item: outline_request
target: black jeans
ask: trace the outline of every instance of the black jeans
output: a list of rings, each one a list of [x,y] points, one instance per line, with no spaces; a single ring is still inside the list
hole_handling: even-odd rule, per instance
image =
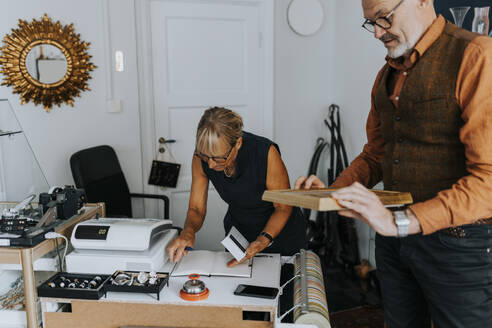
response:
[[[461,238],[451,236],[442,231],[429,235],[413,235],[403,238],[376,236],[376,259],[382,294],[385,319],[388,328],[402,327],[429,328],[431,318],[436,328],[464,327],[473,328],[492,327],[492,225],[463,225],[467,237]]]

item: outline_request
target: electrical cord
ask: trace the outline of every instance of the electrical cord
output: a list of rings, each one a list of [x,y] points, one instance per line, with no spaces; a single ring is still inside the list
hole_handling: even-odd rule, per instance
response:
[[[63,271],[63,263],[65,259],[66,254],[68,247],[68,240],[64,235],[54,232],[49,232],[45,234],[45,238],[48,239],[55,239],[56,245],[57,243],[56,237],[57,238],[63,238],[65,242],[65,247],[63,255],[60,262],[60,270]]]
[[[62,272],[63,271],[62,266],[62,261],[59,250],[58,240],[57,238],[53,239],[55,240],[56,248],[56,252],[58,257],[59,263],[59,272]]]

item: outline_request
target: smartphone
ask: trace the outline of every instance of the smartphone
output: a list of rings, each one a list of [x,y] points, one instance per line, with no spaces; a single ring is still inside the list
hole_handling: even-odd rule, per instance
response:
[[[257,286],[251,285],[239,284],[235,291],[234,290],[234,295],[246,296],[273,299],[277,296],[278,290],[278,288],[270,287]]]

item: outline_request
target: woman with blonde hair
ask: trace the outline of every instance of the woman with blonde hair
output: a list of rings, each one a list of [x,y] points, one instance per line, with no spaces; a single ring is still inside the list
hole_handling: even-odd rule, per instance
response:
[[[278,146],[266,138],[243,131],[242,117],[228,108],[213,107],[205,111],[198,125],[196,137],[196,147],[192,162],[192,183],[187,217],[181,234],[169,246],[167,250],[171,261],[178,261],[182,256],[187,254],[186,247],[193,247],[195,235],[201,227],[205,218],[209,181],[211,181],[220,196],[229,206],[224,219],[224,226],[226,235],[233,226],[251,243],[246,251],[246,256],[241,262],[252,257],[259,252],[279,253],[283,255],[293,255],[306,246],[305,225],[304,219],[299,209],[284,205],[262,201],[261,197],[265,190],[289,189],[290,185],[287,171],[281,158]],[[232,266],[239,262],[232,260],[227,265]]]

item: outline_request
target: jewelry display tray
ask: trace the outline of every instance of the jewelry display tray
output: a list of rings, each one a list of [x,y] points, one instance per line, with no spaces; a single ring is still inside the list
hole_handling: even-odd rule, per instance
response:
[[[37,288],[38,296],[43,297],[66,298],[84,299],[99,300],[105,293],[105,288],[107,281],[110,277],[109,275],[93,274],[82,274],[74,273],[58,272],[46,281],[44,282]],[[103,280],[98,284],[96,288],[91,289],[87,288],[54,287],[50,287],[48,283],[59,281],[63,277],[73,281],[74,279],[91,281],[98,276]]]
[[[146,284],[138,285],[132,284],[131,286],[125,285],[116,285],[112,284],[111,279],[114,279],[117,275],[122,273],[124,274],[133,275],[136,277],[139,273],[139,271],[130,271],[118,270],[106,281],[105,286],[105,291],[121,292],[144,293],[149,293],[157,295],[157,300],[161,299],[160,298],[160,292],[166,284],[169,285],[169,273],[165,272],[156,272],[158,279],[155,285]]]

